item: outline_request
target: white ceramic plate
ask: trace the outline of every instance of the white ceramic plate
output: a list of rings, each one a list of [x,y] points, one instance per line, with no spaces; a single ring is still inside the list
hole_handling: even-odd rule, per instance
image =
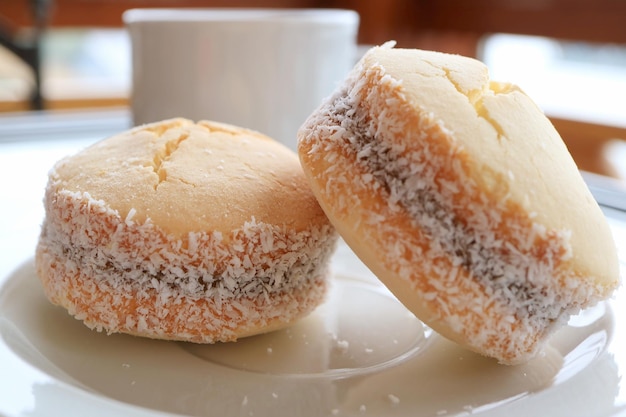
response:
[[[564,416],[619,415],[626,405],[626,394],[620,378],[626,366],[624,290],[616,300],[596,306],[575,317],[551,339],[550,344],[538,358],[522,366],[506,367],[461,349],[426,328],[380,285],[345,246],[341,246],[334,263],[336,273],[328,302],[308,318],[292,328],[231,343],[208,346],[150,340],[124,335],[110,335],[94,332],[45,299],[30,259],[0,281],[0,416],[88,415],[147,416],[178,414],[193,416],[329,416],[337,415],[452,416],[475,414],[482,416],[516,416],[539,415]],[[612,222],[613,226],[626,234],[626,223]]]

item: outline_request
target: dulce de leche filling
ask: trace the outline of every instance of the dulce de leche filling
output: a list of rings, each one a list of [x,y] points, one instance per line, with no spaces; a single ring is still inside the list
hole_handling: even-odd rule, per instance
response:
[[[119,331],[201,342],[235,340],[239,326],[252,322],[260,325],[269,320],[279,319],[287,322],[313,309],[321,300],[325,291],[329,259],[334,249],[335,233],[330,225],[299,232],[257,222],[253,218],[229,235],[216,232],[190,232],[187,236],[174,239],[148,220],[144,224],[133,221],[132,212],[124,219],[102,201],[93,199],[89,194],[58,189],[52,180],[46,192],[46,214],[38,247],[38,261],[47,268],[41,271],[48,295],[55,302],[65,305],[77,318],[85,320],[87,325],[111,332]],[[179,323],[182,329],[195,317],[199,322],[194,335],[168,334],[167,322]],[[86,310],[74,300],[84,300],[86,296],[93,297]],[[73,276],[85,285],[89,284],[94,291],[77,286]],[[93,296],[93,291],[110,294],[105,299]],[[118,314],[122,309],[130,311],[126,318]],[[148,303],[151,309],[131,307]],[[211,306],[204,309],[198,305]]]

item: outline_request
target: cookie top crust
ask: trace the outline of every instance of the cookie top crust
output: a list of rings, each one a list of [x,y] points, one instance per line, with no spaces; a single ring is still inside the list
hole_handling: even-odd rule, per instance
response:
[[[297,155],[279,143],[257,132],[215,122],[203,121],[196,123],[189,120],[177,118],[138,127],[99,142],[59,162],[50,173],[50,186],[56,189],[89,194],[91,198],[105,202],[109,208],[119,213],[120,217],[143,223],[149,220],[167,233],[180,236],[193,232],[208,230],[225,233],[241,227],[254,216],[256,222],[284,226],[295,231],[305,230],[313,224],[327,224],[326,219],[309,188],[300,166]]]

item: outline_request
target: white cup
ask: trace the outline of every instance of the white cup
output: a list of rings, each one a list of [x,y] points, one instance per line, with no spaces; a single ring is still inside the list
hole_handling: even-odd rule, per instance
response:
[[[131,102],[134,124],[142,124],[178,116],[198,120],[205,119],[228,123],[259,131],[295,149],[297,130],[307,117],[347,74],[354,64],[359,17],[355,11],[332,9],[131,9],[122,15],[131,38],[133,71]]]

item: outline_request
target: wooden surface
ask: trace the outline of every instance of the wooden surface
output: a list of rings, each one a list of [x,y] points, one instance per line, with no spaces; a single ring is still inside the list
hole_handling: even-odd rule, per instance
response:
[[[298,0],[275,0],[269,1],[255,0],[110,0],[52,0],[53,5],[48,22],[49,26],[92,27],[118,27],[123,25],[121,16],[124,11],[131,8],[158,7],[168,8],[173,7],[266,7],[315,7],[316,1]],[[30,0],[0,0],[0,14],[17,26],[28,26],[32,24],[30,5]]]
[[[476,55],[481,38],[486,34],[505,33],[545,36],[565,40],[607,43],[626,43],[626,1],[619,0],[410,0],[364,1],[360,0],[336,0],[324,2],[326,6],[351,8],[357,10],[361,17],[360,43],[376,44],[395,38],[400,46],[432,49],[472,56]]]
[[[626,2],[619,0],[523,0],[519,1],[509,0],[436,0],[426,1],[422,0],[414,2],[419,11],[415,12],[423,16],[422,22],[426,28],[438,31],[460,31],[484,34],[497,32],[547,36],[555,38],[596,42],[609,42],[626,43]]]
[[[70,99],[62,99],[44,100],[44,108],[47,110],[60,110],[95,108],[126,107],[129,105],[129,99],[125,97],[103,98],[79,98]],[[0,101],[0,113],[7,112],[23,112],[33,110],[30,108],[31,102],[23,98],[22,100]]]
[[[360,42],[365,43],[380,43],[392,37],[407,42],[421,35],[446,32],[474,36],[497,32],[548,36],[556,38],[597,42],[626,43],[626,1],[620,0],[392,0],[379,1],[373,0],[188,0],[53,0],[49,21],[50,26],[102,26],[109,27],[122,25],[121,15],[125,9],[140,7],[327,7],[355,9],[361,15]],[[16,26],[28,26],[32,24],[31,0],[1,0],[0,5],[0,15]]]
[[[591,172],[615,178],[626,179],[623,174],[626,160],[618,160],[610,154],[618,140],[621,148],[626,148],[626,127],[603,125],[575,120],[552,117],[551,121],[563,139],[580,169]],[[626,156],[626,151],[621,153]],[[621,164],[621,168],[617,164]]]

